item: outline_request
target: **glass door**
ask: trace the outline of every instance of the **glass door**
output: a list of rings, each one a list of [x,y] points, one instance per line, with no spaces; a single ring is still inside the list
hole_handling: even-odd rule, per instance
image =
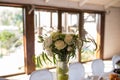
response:
[[[23,41],[23,12],[22,8],[10,7],[0,6],[0,76],[2,76],[14,74],[24,72],[24,58]]]

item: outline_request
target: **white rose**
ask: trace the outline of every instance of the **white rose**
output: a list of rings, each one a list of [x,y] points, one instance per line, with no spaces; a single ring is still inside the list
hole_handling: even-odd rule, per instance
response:
[[[66,46],[67,45],[63,42],[65,41],[59,40],[55,42],[55,47],[59,50],[64,49]]]
[[[70,34],[66,34],[64,41],[69,45],[71,42],[73,38],[74,37]]]
[[[45,49],[49,48],[52,43],[52,39],[53,38],[49,37],[45,39],[44,43],[44,47]]]

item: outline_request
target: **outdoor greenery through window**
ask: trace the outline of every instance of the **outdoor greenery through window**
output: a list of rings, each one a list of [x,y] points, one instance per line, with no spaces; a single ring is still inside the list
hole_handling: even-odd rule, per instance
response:
[[[24,59],[23,44],[23,19],[22,8],[8,7],[0,6],[0,76],[2,76],[6,75],[19,73],[24,72]]]

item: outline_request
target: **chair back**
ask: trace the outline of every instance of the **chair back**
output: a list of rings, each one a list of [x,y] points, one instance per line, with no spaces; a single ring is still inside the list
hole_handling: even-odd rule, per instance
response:
[[[30,79],[28,80],[53,80],[53,76],[51,72],[49,70],[45,69],[40,69],[42,70],[37,70],[32,72],[30,76]]]
[[[77,62],[73,63],[72,62],[69,66],[69,80],[80,80],[84,79],[85,74],[85,70],[83,65],[81,63]]]
[[[120,56],[119,55],[115,55],[112,57],[112,61],[113,69],[115,69],[116,62],[119,60],[120,60]]]
[[[104,64],[102,60],[100,59],[95,59],[94,61],[93,59],[91,66],[92,70],[92,74],[95,76],[99,76],[104,73]]]

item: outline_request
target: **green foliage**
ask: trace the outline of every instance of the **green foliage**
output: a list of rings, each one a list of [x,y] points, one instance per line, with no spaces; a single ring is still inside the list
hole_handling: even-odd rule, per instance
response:
[[[0,58],[4,57],[3,56],[3,54],[0,54]]]
[[[21,37],[20,37],[23,30],[22,23],[23,25],[23,21],[22,8],[7,7],[1,6],[0,9],[0,28],[5,29],[1,31],[0,32],[0,41],[1,49],[4,50],[5,50],[3,54],[2,52],[3,55],[8,53],[8,52],[10,53],[14,51],[15,47],[20,47],[18,46],[22,45]],[[13,30],[16,29],[16,26],[18,30]],[[13,28],[10,28],[11,27]]]
[[[42,43],[44,40],[42,36],[38,36],[39,40],[39,41],[37,42]]]
[[[0,41],[5,42],[6,42],[16,36],[15,35],[15,34],[6,30],[5,30],[1,32],[0,33]]]
[[[23,19],[22,14],[22,10],[18,10],[18,12],[14,14],[13,19],[13,24],[16,26],[20,27],[21,24]]]
[[[46,62],[51,62],[51,63],[55,61],[56,63],[56,59],[52,60],[50,59],[46,53],[42,52],[43,53],[38,56],[33,56],[33,59],[36,65],[36,67],[37,67],[41,68],[45,62],[46,65],[48,63]]]
[[[0,42],[2,43],[1,47],[8,49],[12,46],[11,44],[12,40],[15,36],[15,34],[6,30],[5,30],[1,32],[0,33]],[[4,45],[4,44],[8,44],[9,45]]]
[[[9,25],[18,26],[19,27],[22,23],[23,19],[22,14],[22,9],[18,8],[8,8],[10,9],[14,9],[12,10],[5,9],[1,11],[0,12],[0,22],[1,24],[0,25],[9,26]],[[1,7],[4,8],[6,7]]]
[[[15,43],[14,47],[18,47],[22,45],[22,41],[17,39],[15,42]]]
[[[5,10],[1,12],[0,15],[1,19],[0,20],[2,25],[6,25],[7,26],[11,24],[12,14],[13,13],[8,10]]]
[[[20,38],[18,37],[16,37],[15,33],[5,30],[1,32],[0,33],[0,37],[1,47],[6,49],[10,49],[12,46],[17,47],[19,47],[21,44],[22,46],[22,44],[21,40],[17,40]]]

